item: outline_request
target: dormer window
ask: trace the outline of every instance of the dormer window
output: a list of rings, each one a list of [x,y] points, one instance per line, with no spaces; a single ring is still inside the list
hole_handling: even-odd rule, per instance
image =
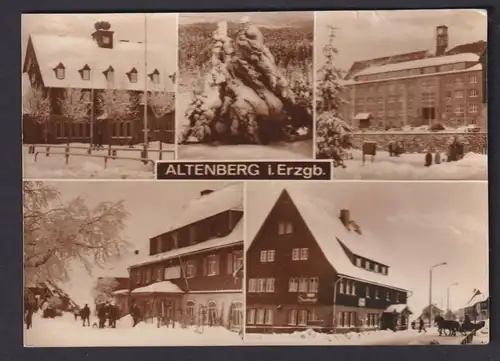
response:
[[[155,69],[149,76],[153,84],[159,84],[160,82],[159,73],[157,69]]]
[[[129,72],[127,74],[128,78],[131,83],[137,83],[138,79],[138,73],[136,69],[134,68]]]
[[[112,42],[111,41],[110,36],[106,35],[103,35],[102,38],[102,43],[108,45]]]
[[[115,74],[114,70],[112,66],[111,65],[108,69],[103,72],[106,78],[109,83],[113,83],[114,81],[114,74]]]
[[[293,233],[293,224],[289,221],[280,221],[278,225],[278,232],[280,235],[289,234]]]
[[[55,72],[56,78],[60,80],[64,79],[65,77],[65,68],[63,64],[62,63],[58,63],[60,64],[55,68],[53,69]]]
[[[86,81],[90,80],[90,67],[87,65],[86,65],[81,69],[79,71],[82,79]]]

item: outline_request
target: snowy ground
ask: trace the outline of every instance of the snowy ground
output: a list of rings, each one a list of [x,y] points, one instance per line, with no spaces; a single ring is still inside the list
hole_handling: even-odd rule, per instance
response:
[[[132,322],[129,315],[118,321],[116,329],[110,328],[101,329],[90,327],[82,327],[81,320],[75,321],[73,315],[66,313],[63,317],[52,319],[44,319],[35,314],[33,318],[33,328],[24,331],[24,346],[29,347],[88,347],[111,346],[187,346],[191,345],[204,346],[225,346],[243,344],[240,335],[221,327],[205,327],[202,331],[195,328],[171,328],[163,327],[159,328],[154,324],[147,324],[141,323],[133,329]],[[91,318],[91,325],[97,321]]]
[[[452,336],[439,336],[437,328],[429,328],[426,333],[420,333],[416,330],[408,330],[395,332],[391,331],[370,331],[359,333],[333,334],[328,334],[318,333],[312,330],[297,332],[290,334],[245,334],[245,344],[254,345],[335,345],[358,346],[362,345],[369,346],[377,346],[422,345],[429,345],[437,341],[441,345],[459,345],[464,338],[462,335]],[[487,344],[489,340],[489,322],[487,327],[477,333],[473,340],[473,344]]]
[[[374,161],[372,164],[369,155],[366,159],[365,165],[362,164],[362,155],[361,151],[353,151],[354,159],[346,161],[347,168],[335,168],[334,173],[336,179],[358,179],[389,180],[487,180],[487,156],[483,154],[469,153],[461,161],[446,163],[446,162],[428,167],[424,167],[424,154],[403,154],[399,157],[390,157],[387,151],[378,151]]]
[[[259,145],[219,145],[219,146],[203,144],[199,144],[179,145],[178,150],[178,158],[181,160],[274,160],[288,160],[313,159],[313,140],[306,140],[296,142],[272,144],[267,146]]]
[[[104,158],[97,157],[77,156],[69,156],[69,163],[65,165],[65,158],[64,154],[50,154],[48,157],[44,154],[39,154],[36,162],[34,154],[28,154],[29,145],[23,145],[24,178],[34,179],[70,178],[121,179],[149,179],[154,178],[153,167],[151,164],[145,165],[141,162],[137,160],[119,159],[108,159],[107,168],[104,167]],[[135,145],[135,151],[129,151],[129,146],[113,146],[112,149],[117,149],[117,157],[125,157],[140,158],[140,151],[143,146]],[[169,150],[172,152],[163,152],[162,160],[170,160],[174,159],[174,145],[163,143],[163,150]],[[150,152],[148,157],[154,160],[159,160],[159,152],[155,151],[159,149],[159,142],[154,142],[149,145]],[[50,152],[64,153],[65,149],[58,146],[50,148]],[[107,155],[108,151],[106,147],[104,150],[92,151],[92,155]],[[71,149],[69,153],[83,154],[87,154],[86,149]],[[87,148],[88,144],[71,143],[70,146],[83,147]],[[37,147],[35,151],[44,151],[45,147]]]

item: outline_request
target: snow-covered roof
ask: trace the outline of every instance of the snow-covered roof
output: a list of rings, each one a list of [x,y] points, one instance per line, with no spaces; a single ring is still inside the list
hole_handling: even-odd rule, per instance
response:
[[[239,183],[235,183],[192,200],[185,205],[181,211],[179,216],[170,227],[169,232],[194,223],[228,210],[234,210],[243,211],[243,191],[242,184]]]
[[[488,296],[482,293],[472,297],[468,302],[465,307],[469,307],[473,306],[477,303],[486,301],[488,298]]]
[[[392,304],[383,312],[388,313],[401,313],[407,309],[411,312],[407,304]]]
[[[146,294],[165,293],[176,293],[174,294],[184,293],[178,286],[169,281],[163,281],[155,283],[143,287],[137,288],[131,291],[132,294],[137,295],[143,294],[148,295]]]
[[[371,113],[363,112],[362,113],[358,113],[354,118],[356,120],[365,120],[370,118],[371,117]]]
[[[129,293],[129,290],[127,289],[120,289],[122,290],[117,290],[112,293],[114,295],[125,295]]]
[[[471,53],[461,53],[459,54],[427,58],[398,63],[386,64],[388,65],[370,67],[357,73],[355,76],[359,76],[405,70],[435,66],[445,65],[466,62],[479,62],[479,55]]]
[[[36,34],[32,34],[30,38],[32,42],[43,79],[44,85],[49,87],[64,88],[107,89],[111,88],[135,91],[144,91],[145,87],[144,83],[145,45],[137,42],[123,42],[115,40],[112,49],[100,48],[92,38]],[[151,91],[175,92],[175,87],[170,77],[176,72],[175,57],[171,55],[172,50],[147,43],[147,72],[151,75],[156,69],[159,73],[159,84],[153,83],[151,77],[147,76],[147,88]],[[54,69],[61,63],[65,69],[65,79],[57,79]],[[79,71],[86,65],[90,68],[90,80],[83,80]],[[108,82],[104,73],[111,65],[114,71],[114,80],[112,84]],[[127,75],[134,68],[138,71],[137,82],[130,82]]]
[[[195,253],[212,249],[222,248],[243,243],[243,220],[240,220],[229,235],[222,237],[212,239],[192,245],[153,255],[147,255],[139,262],[134,264],[132,267],[153,263],[160,261],[179,257],[194,253]]]
[[[348,231],[339,219],[340,209],[335,205],[301,191],[288,188],[286,190],[305,222],[326,258],[339,275],[347,278],[361,280],[365,282],[405,290],[409,289],[408,283],[397,269],[391,265],[383,250],[383,245],[367,230],[363,226],[362,222],[353,217],[353,220],[358,221],[362,231],[361,235],[353,231]],[[358,255],[389,266],[389,271],[386,275],[355,266],[341,246],[341,242],[352,252]]]

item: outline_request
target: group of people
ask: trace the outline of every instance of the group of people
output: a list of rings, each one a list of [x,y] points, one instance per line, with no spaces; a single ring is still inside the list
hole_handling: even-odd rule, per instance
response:
[[[106,321],[108,321],[108,327],[116,328],[116,322],[119,318],[119,310],[117,306],[109,302],[104,302],[96,305],[96,314],[99,321],[97,326],[100,328],[106,328]],[[90,327],[90,309],[87,303],[82,309],[75,309],[74,312],[75,322],[80,317],[82,321],[82,326],[85,327],[87,326]]]

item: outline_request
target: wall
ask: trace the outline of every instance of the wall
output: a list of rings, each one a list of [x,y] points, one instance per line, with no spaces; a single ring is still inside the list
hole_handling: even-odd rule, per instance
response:
[[[463,138],[467,145],[467,150],[476,153],[484,153],[484,148],[487,143],[487,137],[486,133],[421,133],[414,134],[410,133],[391,133],[367,134],[355,133],[353,136],[353,147],[360,149],[364,141],[373,141],[377,142],[377,148],[387,151],[389,142],[394,141],[403,143],[405,148],[406,152],[411,153],[416,152],[421,153],[430,147],[438,149],[441,152],[447,152],[449,143],[456,134],[459,138]]]

